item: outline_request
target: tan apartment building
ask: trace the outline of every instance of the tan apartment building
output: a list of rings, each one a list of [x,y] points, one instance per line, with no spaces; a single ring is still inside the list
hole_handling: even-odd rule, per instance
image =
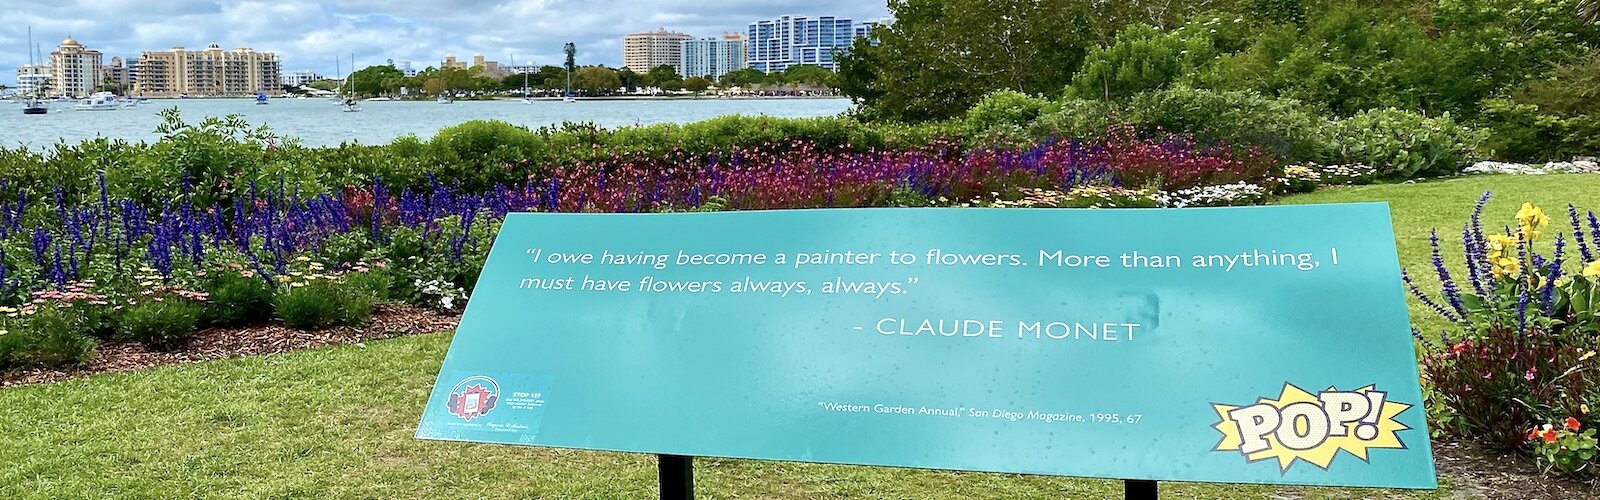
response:
[[[250,96],[260,93],[281,93],[281,65],[276,55],[268,52],[257,52],[247,46],[225,51],[215,42],[203,50],[193,51],[177,46],[165,51],[146,51],[140,57],[137,68],[139,76],[134,88],[134,94],[143,97],[233,97]]]
[[[101,80],[103,53],[88,49],[73,38],[69,37],[62,41],[57,50],[51,53],[51,69],[48,93],[52,95],[64,95],[72,97],[84,97],[94,93]]]
[[[623,42],[623,65],[636,73],[642,74],[657,66],[668,65],[681,72],[683,67],[681,50],[685,41],[693,40],[693,36],[684,33],[668,32],[663,28],[654,32],[633,33],[625,36]]]

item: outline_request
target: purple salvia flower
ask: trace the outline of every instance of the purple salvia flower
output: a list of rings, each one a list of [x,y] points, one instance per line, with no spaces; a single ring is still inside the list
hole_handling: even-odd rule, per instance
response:
[[[1476,246],[1472,236],[1470,226],[1463,226],[1462,240],[1466,262],[1466,267],[1471,284],[1477,296],[1482,297],[1487,296],[1483,282],[1484,274],[1480,272],[1476,263],[1487,259],[1482,250]]]
[[[1436,302],[1420,290],[1406,271],[1402,270],[1402,278],[1409,292],[1422,303],[1447,320],[1453,323],[1460,323],[1461,321],[1447,309]]]
[[[1448,304],[1465,319],[1467,315],[1467,311],[1463,304],[1460,292],[1443,260],[1438,236],[1436,230],[1430,232],[1430,245],[1432,249],[1432,263],[1441,282],[1444,295]]]
[[[1585,239],[1585,232],[1583,228],[1577,208],[1573,204],[1568,205],[1573,232],[1574,241],[1584,262],[1590,262],[1595,260]]]
[[[1528,325],[1527,310],[1531,301],[1531,295],[1525,287],[1520,294],[1517,306],[1518,332],[1517,338],[1520,338],[1527,333],[1527,323]]]

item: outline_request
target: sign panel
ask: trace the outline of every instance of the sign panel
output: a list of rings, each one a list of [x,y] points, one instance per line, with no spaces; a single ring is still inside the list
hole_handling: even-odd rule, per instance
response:
[[[456,334],[417,431],[418,438],[683,455],[1132,479],[1433,488],[1435,477],[1388,208],[1381,204],[1167,210],[870,209],[670,214],[514,214],[506,220]]]

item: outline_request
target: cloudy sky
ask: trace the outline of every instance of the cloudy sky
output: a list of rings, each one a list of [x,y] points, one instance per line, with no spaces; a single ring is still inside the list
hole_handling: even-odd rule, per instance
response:
[[[579,64],[620,65],[620,39],[625,33],[662,28],[708,38],[729,31],[743,32],[750,21],[786,14],[847,16],[859,21],[887,16],[884,2],[871,0],[452,0],[352,0],[330,1],[286,0],[0,0],[0,83],[14,84],[15,67],[27,63],[27,28],[32,25],[35,41],[46,55],[68,34],[107,57],[136,58],[142,50],[164,50],[176,45],[200,49],[214,41],[227,49],[243,46],[279,53],[285,72],[308,69],[331,75],[337,56],[346,72],[352,52],[359,66],[379,64],[388,59],[412,62],[417,69],[437,65],[447,54],[468,60],[476,52],[505,64],[514,55],[518,63],[560,64],[563,43],[577,43]]]

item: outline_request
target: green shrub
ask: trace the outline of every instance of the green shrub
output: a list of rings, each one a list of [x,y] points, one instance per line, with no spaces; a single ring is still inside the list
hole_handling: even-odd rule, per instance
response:
[[[189,300],[171,296],[159,298],[161,300],[148,299],[125,309],[121,315],[117,330],[118,339],[138,342],[154,349],[166,350],[180,346],[196,332],[203,309],[201,305]]]
[[[1365,164],[1377,168],[1378,175],[1394,179],[1407,179],[1456,173],[1472,159],[1475,148],[1484,140],[1485,132],[1457,124],[1447,113],[1434,119],[1416,113],[1391,108],[1366,111],[1333,123],[1331,141],[1334,149],[1329,156],[1340,162]]]
[[[273,300],[275,315],[289,326],[302,329],[320,329],[333,326],[362,324],[371,317],[377,298],[371,291],[345,283],[326,280],[312,280],[303,282],[295,282],[277,291]]]
[[[83,332],[85,320],[82,315],[70,308],[60,308],[45,305],[29,316],[0,325],[0,329],[6,329],[6,334],[0,337],[0,366],[21,367],[39,366],[57,368],[82,364],[92,359],[98,343]]]
[[[1029,135],[1038,138],[1056,136],[1064,139],[1097,140],[1104,137],[1112,127],[1126,123],[1120,117],[1115,105],[1106,101],[1068,98],[1057,102],[1052,110],[1042,115],[1026,128]]]
[[[1575,156],[1600,154],[1600,113],[1567,118],[1542,112],[1541,108],[1532,104],[1519,104],[1509,100],[1496,99],[1485,101],[1481,121],[1491,132],[1482,147],[1491,158],[1510,161],[1534,161],[1567,160]]]
[[[1237,145],[1257,144],[1282,157],[1296,161],[1318,161],[1330,145],[1324,140],[1328,121],[1318,116],[1297,101],[1267,97],[1250,91],[1216,91],[1179,86],[1174,88],[1140,94],[1132,98],[1126,106],[1124,117],[1128,122],[1145,131],[1160,130],[1191,135],[1203,143],[1224,142]]]
[[[1178,32],[1167,33],[1146,25],[1131,25],[1119,32],[1111,46],[1091,49],[1066,91],[1067,97],[1114,100],[1128,97],[1141,92],[1164,88],[1176,82],[1199,66],[1206,64],[1217,55],[1207,37],[1187,37]]]
[[[1020,126],[1030,123],[1043,113],[1050,104],[1048,100],[1012,90],[1001,90],[989,94],[982,99],[967,113],[966,122],[968,129],[973,132],[982,132],[1001,125]]]
[[[339,324],[344,320],[341,309],[341,293],[337,284],[327,281],[314,281],[300,286],[290,286],[281,288],[273,297],[273,309],[276,316],[289,326],[302,329],[320,329]]]
[[[388,300],[391,296],[391,290],[394,280],[386,270],[368,269],[364,271],[352,272],[343,276],[342,280],[343,286],[353,293],[365,293],[377,301]]]
[[[1517,103],[1532,105],[1547,113],[1563,117],[1586,115],[1600,116],[1600,49],[1584,57],[1555,69],[1549,78],[1528,83],[1512,96]]]
[[[206,301],[202,318],[206,324],[221,326],[235,326],[253,323],[265,320],[271,317],[272,309],[272,288],[260,278],[252,275],[247,276],[238,271],[217,271],[209,278],[205,286],[209,295]]]

